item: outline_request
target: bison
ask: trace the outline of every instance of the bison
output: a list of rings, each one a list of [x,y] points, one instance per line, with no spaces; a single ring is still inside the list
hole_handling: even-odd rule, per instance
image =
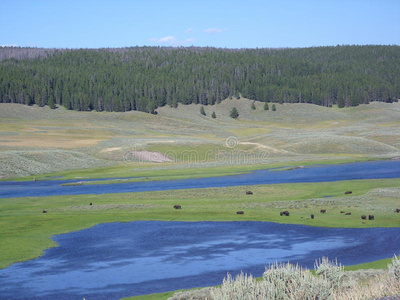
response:
[[[92,206],[92,202],[91,201],[89,205]]]
[[[311,219],[314,219],[314,214],[311,214]]]
[[[351,212],[347,212],[349,213],[345,213],[345,215],[351,215]]]
[[[340,211],[340,213],[345,213],[345,211]]]
[[[322,213],[326,213],[326,209],[321,209],[320,212]]]
[[[238,214],[243,215],[244,213],[244,211],[237,211],[236,214]]]
[[[352,194],[352,191],[346,191],[345,194]]]
[[[396,209],[395,212],[398,213],[400,212],[400,209]]]
[[[47,210],[42,210],[42,213],[47,213]]]
[[[362,220],[366,220],[366,216],[364,215],[362,215],[361,218]]]
[[[246,191],[246,195],[253,195],[253,192],[251,191]]]
[[[290,215],[289,211],[284,211],[280,212],[280,215],[283,216],[283,215],[288,216]]]
[[[374,215],[369,215],[368,218],[370,220],[374,220]]]
[[[181,209],[181,205],[174,205],[174,208],[177,209]]]

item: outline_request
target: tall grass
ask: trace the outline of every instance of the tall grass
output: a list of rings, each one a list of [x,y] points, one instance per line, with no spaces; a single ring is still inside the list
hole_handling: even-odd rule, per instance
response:
[[[241,273],[234,278],[230,274],[224,279],[221,288],[214,288],[211,292],[211,299],[216,300],[273,300],[277,299],[298,300],[346,300],[350,299],[361,300],[400,294],[400,260],[395,256],[385,272],[379,273],[375,276],[370,277],[366,280],[358,280],[349,276],[344,276],[344,270],[342,266],[335,261],[331,261],[327,258],[323,258],[315,262],[315,275],[309,270],[300,266],[289,263],[283,264],[276,263],[267,267],[264,273],[261,281],[257,281],[252,275]]]

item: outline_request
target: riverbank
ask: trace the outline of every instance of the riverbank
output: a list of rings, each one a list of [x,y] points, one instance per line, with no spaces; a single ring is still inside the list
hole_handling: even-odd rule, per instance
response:
[[[50,238],[54,235],[84,229],[101,223],[114,222],[124,222],[140,220],[187,221],[264,221],[312,226],[361,228],[378,227],[400,227],[400,215],[394,212],[399,202],[400,179],[380,179],[378,180],[362,180],[316,183],[300,183],[233,187],[168,191],[127,193],[115,194],[12,198],[8,198],[0,200],[0,209],[2,216],[0,220],[0,251],[2,255],[0,259],[0,267],[4,268],[14,262],[32,259],[41,255],[45,249],[57,246]],[[359,216],[373,214],[376,220],[362,220]],[[290,217],[280,216],[282,210],[290,210]],[[183,207],[177,211],[172,207],[177,204]],[[320,214],[320,209],[326,209],[328,213]],[[244,211],[243,216],[235,213],[240,210]],[[339,211],[351,212],[351,215],[345,215]],[[252,191],[254,195],[245,195],[248,190]],[[343,194],[351,188],[352,194]],[[310,218],[310,214],[315,214],[315,219]],[[44,209],[48,213],[41,213]]]
[[[185,222],[138,221],[126,223],[117,222],[106,224],[100,224],[88,229],[52,237],[60,246],[45,252],[44,256],[32,261],[17,264],[0,271],[0,289],[4,290],[3,297],[22,299],[32,297],[33,299],[50,300],[56,298],[76,298],[80,296],[102,300],[118,299],[126,295],[162,292],[169,289],[190,288],[217,285],[228,272],[235,276],[242,271],[257,276],[261,276],[266,265],[280,261],[298,264],[310,269],[314,267],[315,259],[323,256],[336,258],[343,264],[362,263],[390,257],[397,251],[400,243],[400,228],[329,228],[282,224],[267,222]],[[40,272],[42,280],[31,286],[30,279]],[[74,289],[58,290],[60,284]],[[116,285],[119,289],[109,290],[110,285]]]
[[[277,169],[261,169],[250,172],[238,172],[227,175],[219,174],[211,178],[209,173],[199,178],[192,178],[161,180],[155,182],[147,181],[125,182],[130,179],[124,180],[120,179],[116,182],[109,179],[94,179],[87,181],[59,180],[11,182],[0,182],[0,198],[38,196],[78,195],[89,194],[104,194],[172,190],[227,187],[230,186],[246,186],[268,184],[320,182],[330,182],[348,180],[379,179],[392,178],[400,178],[400,161],[396,160],[390,161],[374,161],[340,164],[315,165],[296,167],[277,172],[270,172]]]

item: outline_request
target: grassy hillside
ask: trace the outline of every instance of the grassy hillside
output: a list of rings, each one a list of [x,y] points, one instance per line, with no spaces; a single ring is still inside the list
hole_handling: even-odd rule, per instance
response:
[[[200,105],[179,105],[177,109],[167,106],[158,109],[157,116],[135,111],[122,113],[69,111],[62,108],[52,110],[47,107],[27,106],[15,104],[0,104],[0,175],[3,180],[17,176],[21,180],[51,176],[62,176],[66,178],[122,177],[139,176],[146,180],[210,176],[239,173],[259,168],[318,163],[337,163],[348,161],[400,157],[400,103],[373,103],[356,107],[339,109],[306,104],[276,104],[277,111],[263,111],[263,103],[255,102],[256,110],[251,109],[252,101],[245,99],[232,99],[213,106],[205,106],[206,117],[200,114]],[[15,262],[27,260],[41,255],[44,249],[56,246],[50,238],[54,235],[90,227],[98,223],[143,220],[190,221],[266,221],[332,227],[387,227],[400,226],[400,215],[393,212],[399,202],[400,179],[383,179],[317,183],[285,184],[185,190],[118,194],[14,198],[0,199],[0,241],[0,269]],[[172,162],[139,161],[133,156],[134,152],[148,153],[159,152],[171,158]],[[385,268],[388,261],[383,260],[349,268]],[[165,299],[173,293],[164,293],[131,299]],[[229,110],[237,107],[240,115],[238,119],[229,118]],[[375,214],[375,221],[362,221],[361,214]],[[281,210],[290,210],[290,218],[278,215]],[[182,204],[182,210],[172,209],[175,204]],[[344,190],[353,190],[352,195],[344,195]],[[245,215],[236,215],[237,210],[245,210]],[[255,195],[244,195],[249,188]],[[211,118],[211,112],[216,112],[217,119]],[[319,213],[320,209],[327,209],[326,214]],[[340,211],[352,212],[350,216]],[[315,219],[310,218],[311,213],[315,214]],[[43,215],[42,209],[49,212]]]
[[[52,110],[47,107],[28,106],[0,103],[0,176],[4,178],[25,176],[76,169],[121,166],[129,176],[130,171],[211,167],[230,165],[245,165],[288,164],[296,162],[339,160],[353,160],[367,158],[388,158],[400,156],[400,104],[373,103],[356,107],[338,109],[306,104],[276,104],[277,112],[263,110],[263,103],[256,101],[256,111],[250,108],[252,101],[243,98],[224,101],[213,106],[204,106],[207,117],[200,114],[200,105],[179,105],[178,108],[164,107],[158,109],[158,116],[134,111],[122,113],[98,112],[79,112],[66,110],[62,108]],[[155,151],[163,153],[173,159],[172,163],[139,162],[128,155],[133,151]],[[236,120],[229,117],[229,112],[232,107],[236,107],[241,115]],[[211,118],[211,112],[216,112],[217,119]]]

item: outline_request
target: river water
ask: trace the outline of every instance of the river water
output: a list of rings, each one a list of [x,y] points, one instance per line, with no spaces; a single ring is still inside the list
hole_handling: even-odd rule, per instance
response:
[[[48,249],[43,256],[37,259],[15,264],[0,271],[0,299],[35,299],[46,300],[63,299],[110,300],[130,296],[221,284],[227,273],[237,274],[242,271],[261,277],[266,265],[277,261],[298,263],[312,269],[314,261],[323,256],[335,259],[345,265],[358,264],[390,257],[400,252],[400,228],[376,228],[362,229],[340,228],[324,228],[262,222],[182,222],[136,221],[137,222],[100,224],[88,229],[60,235],[53,237],[60,247]]]
[[[281,171],[267,170],[258,170],[245,174],[226,176],[191,179],[189,179],[143,182],[85,185],[65,186],[61,186],[62,183],[76,182],[79,180],[58,180],[11,182],[0,182],[0,198],[18,197],[39,196],[69,195],[88,194],[119,193],[183,189],[196,188],[203,188],[266,184],[289,183],[314,182],[326,182],[346,180],[367,179],[400,178],[400,160],[393,160],[391,161],[380,161],[362,162],[333,165],[315,165],[294,169]]]

